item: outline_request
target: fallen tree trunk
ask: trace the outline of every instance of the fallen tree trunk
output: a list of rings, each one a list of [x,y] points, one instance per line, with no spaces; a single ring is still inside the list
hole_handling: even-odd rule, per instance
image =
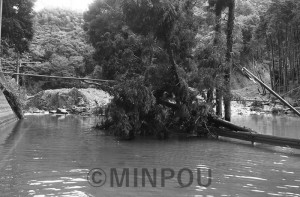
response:
[[[3,93],[5,96],[7,100],[13,111],[19,119],[23,119],[24,117],[20,102],[19,101],[19,100],[15,94],[10,91],[6,89],[3,92]]]
[[[10,106],[15,114],[19,119],[23,119],[24,117],[20,101],[16,94],[13,93],[7,86],[5,81],[6,81],[5,77],[4,77],[3,73],[0,72],[0,90],[4,92],[3,93]],[[0,70],[1,72],[1,68],[0,66]]]
[[[214,124],[214,126],[219,127],[223,127],[229,129],[233,131],[237,131],[247,133],[257,133],[257,132],[249,128],[239,126],[227,121],[221,119],[214,116],[210,116],[209,118],[208,116],[208,120],[209,122]]]
[[[225,129],[226,130],[218,128],[217,128],[213,130],[213,133],[218,136],[220,136],[238,139],[241,140],[248,141],[252,142],[252,144],[256,142],[259,143],[269,144],[272,145],[285,147],[289,147],[293,148],[300,149],[300,141],[299,139],[295,139],[279,137],[274,136],[251,133],[239,132],[232,131]]]
[[[294,139],[281,137],[266,135],[260,134],[253,130],[248,128],[239,126],[218,118],[211,115],[208,119],[209,122],[213,124],[213,129],[210,130],[215,134],[215,135],[220,136],[237,139],[246,141],[250,141],[253,145],[254,142],[268,144],[272,145],[285,147],[289,147],[293,148],[300,149],[300,140],[298,139]]]

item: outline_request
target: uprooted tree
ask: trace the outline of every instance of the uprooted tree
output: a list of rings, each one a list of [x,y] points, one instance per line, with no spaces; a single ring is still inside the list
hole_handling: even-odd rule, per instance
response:
[[[174,1],[167,1],[141,0],[137,1],[129,0],[120,1],[112,0],[99,1],[94,2],[90,7],[89,11],[85,13],[85,29],[96,51],[94,57],[103,68],[104,78],[117,80],[111,91],[114,97],[108,109],[106,120],[100,125],[119,137],[132,139],[136,134],[149,135],[156,135],[162,138],[166,138],[170,130],[177,132],[202,134],[208,132],[202,129],[205,125],[207,116],[211,109],[209,105],[199,102],[196,97],[199,93],[188,86],[188,78],[190,74],[197,71],[193,64],[192,50],[194,46],[197,29],[196,22],[192,11],[195,4],[194,0]]]

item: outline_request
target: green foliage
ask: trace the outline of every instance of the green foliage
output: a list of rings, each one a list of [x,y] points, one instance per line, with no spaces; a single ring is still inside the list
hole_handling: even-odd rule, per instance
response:
[[[256,35],[254,44],[257,44],[258,48],[263,54],[261,58],[266,60],[270,67],[271,84],[276,91],[281,92],[287,92],[299,84],[300,71],[298,54],[300,45],[299,34],[300,2],[296,0],[284,0],[286,1],[273,0],[268,10],[264,13],[257,29],[256,30]]]
[[[86,36],[82,28],[83,24],[83,14],[73,11],[58,9],[53,9],[49,10],[45,9],[36,13],[34,20],[34,27],[35,33],[30,48],[32,60],[41,62],[41,64],[35,65],[30,65],[26,71],[33,74],[52,75],[71,77],[83,77],[88,75],[92,75],[97,64],[92,58],[94,50],[93,47],[88,44],[86,40]],[[67,87],[81,86],[74,81],[52,80],[42,83],[40,88],[35,87],[38,79],[32,79],[28,82],[29,88],[37,91],[41,89],[51,89]],[[35,91],[31,93],[36,93]]]
[[[145,0],[137,1],[116,1],[110,0],[102,1],[98,0],[91,5],[89,10],[85,15],[85,29],[95,50],[94,59],[102,66],[104,77],[108,79],[116,79],[117,83],[113,88],[114,99],[109,107],[106,120],[101,127],[108,129],[118,137],[130,139],[139,134],[148,135],[154,135],[165,139],[170,131],[189,133],[196,132],[196,127],[202,124],[200,116],[205,120],[207,110],[200,110],[202,105],[196,99],[196,93],[190,89],[186,81],[190,74],[197,71],[193,56],[193,49],[197,32],[197,17],[193,14],[194,1],[187,0],[183,1],[149,1]]]
[[[267,12],[264,14],[263,19],[261,22],[259,30],[259,35],[274,34],[281,28],[283,28],[282,31],[284,31],[284,27],[289,24],[295,26],[299,25],[299,8],[300,2],[296,0],[288,0],[284,1],[274,0]]]
[[[256,33],[261,20],[261,16],[265,13],[271,4],[271,0],[262,1],[256,0],[235,0],[236,3],[234,28],[233,33],[233,53],[234,63],[241,64],[246,67],[250,61],[257,60],[262,57],[257,57],[257,54],[261,51],[265,44],[263,41],[257,39]],[[210,0],[209,5],[210,9],[205,9],[204,5],[200,2],[197,6],[198,8],[201,21],[201,27],[199,31],[199,35],[197,36],[198,42],[197,49],[197,53],[203,51],[212,47],[215,34],[215,20],[214,12],[220,13],[227,6],[230,1],[226,0],[221,0],[220,2],[216,0]],[[227,29],[226,25],[227,21],[225,20],[227,12],[225,9],[221,17],[221,29],[222,33],[220,36],[220,45],[224,47],[226,37],[225,34]],[[217,48],[212,51],[218,51],[220,55],[223,53],[224,48],[222,47]],[[224,60],[219,61],[224,63]]]
[[[97,62],[103,67],[103,74],[106,79],[116,79],[118,75],[122,75],[126,72],[133,72],[141,75],[146,69],[144,69],[161,56],[161,45],[165,49],[166,44],[171,45],[178,64],[185,64],[185,69],[190,71],[191,69],[187,64],[191,54],[191,48],[195,45],[194,38],[197,31],[195,18],[193,18],[192,5],[188,5],[193,1],[184,1],[184,4],[179,1],[171,4],[167,1],[158,2],[154,1],[150,3],[146,1],[124,1],[122,2],[118,1],[109,0],[105,1],[96,1],[90,6],[90,10],[86,12],[84,17],[85,21],[84,27],[87,32],[90,41],[96,50],[94,57]],[[178,19],[176,23],[174,21]]]
[[[87,32],[90,42],[95,49],[94,58],[102,68],[103,77],[107,79],[115,79],[127,72],[142,74],[145,70],[146,59],[145,55],[147,52],[147,38],[136,35],[130,31],[123,21],[124,17],[121,13],[121,4],[117,1],[96,1],[90,6],[90,10],[84,14],[85,23],[84,28]]]
[[[195,45],[195,37],[197,33],[197,19],[192,11],[196,2],[192,0],[176,1],[170,1],[166,0],[162,1],[139,1],[127,0],[123,2],[123,10],[125,17],[126,24],[136,33],[145,36],[152,36],[166,49],[171,47],[178,65],[186,61],[191,55],[192,49]]]
[[[141,129],[143,118],[153,107],[155,103],[155,98],[152,93],[150,88],[144,85],[142,77],[138,77],[130,80],[122,80],[114,87],[115,91],[114,97],[112,103],[109,108],[109,117],[112,119],[113,123],[110,128],[114,135],[121,137],[128,137],[132,138],[135,134],[139,132]]]
[[[33,10],[34,0],[3,0],[2,27],[2,42],[4,46],[4,52],[10,48],[14,48],[16,52],[21,53],[29,50],[29,43],[33,37]]]

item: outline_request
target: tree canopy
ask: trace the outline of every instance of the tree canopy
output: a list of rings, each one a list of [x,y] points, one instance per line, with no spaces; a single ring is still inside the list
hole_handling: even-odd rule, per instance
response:
[[[93,60],[92,56],[94,49],[86,40],[86,35],[82,28],[83,22],[83,17],[82,13],[61,9],[45,9],[36,13],[33,21],[34,35],[29,48],[30,52],[29,54],[31,61],[40,62],[39,64],[28,65],[24,67],[24,71],[33,74],[78,77],[83,77],[88,76],[100,78],[101,73],[94,73],[95,68],[98,64]],[[30,92],[35,93],[37,91],[51,88],[51,89],[67,87],[80,86],[80,84],[70,81],[57,80],[43,81],[33,78],[31,78],[25,82]]]
[[[199,117],[203,110],[196,110],[202,107],[195,99],[196,93],[189,88],[187,82],[188,74],[195,71],[196,67],[193,62],[193,49],[197,32],[196,20],[192,11],[194,7],[194,1],[149,1],[145,0],[139,1],[116,1],[110,0],[100,1],[94,2],[84,17],[85,21],[85,29],[89,35],[89,39],[95,48],[95,58],[103,68],[104,77],[117,80],[118,82],[113,89],[114,98],[110,108],[106,124],[116,135],[130,138],[140,132],[162,136],[167,136],[169,129],[178,126],[178,131],[194,132],[198,124],[187,127],[182,126],[194,122],[201,124]]]
[[[21,53],[29,50],[29,44],[33,37],[34,32],[33,27],[33,10],[34,0],[3,0],[3,11],[2,18],[3,16],[2,25],[2,44],[4,45],[4,49],[10,48],[14,48],[16,52]]]

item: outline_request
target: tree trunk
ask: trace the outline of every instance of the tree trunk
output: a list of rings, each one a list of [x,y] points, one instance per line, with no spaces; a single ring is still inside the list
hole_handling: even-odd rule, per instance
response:
[[[177,65],[175,61],[174,55],[172,50],[169,38],[166,38],[166,46],[167,52],[169,56],[169,60],[171,64],[171,71],[174,76],[176,85],[178,87],[180,87],[180,80],[177,69]]]
[[[289,89],[289,74],[288,72],[290,67],[290,63],[288,57],[289,59],[289,54],[288,49],[289,51],[288,42],[289,44],[288,34],[289,30],[288,32],[288,24],[286,24],[286,31],[285,46],[285,94]]]
[[[275,62],[274,51],[274,47],[272,37],[271,35],[270,38],[271,51],[272,59],[272,67],[270,69],[271,85],[272,89],[275,90]]]
[[[235,5],[235,0],[232,0],[230,6],[229,4],[229,9],[227,27],[227,43],[226,60],[225,77],[224,75],[225,83],[225,94],[224,98],[225,116],[225,120],[230,121],[231,119],[231,71],[233,43],[233,35],[234,23],[235,15],[234,17]]]
[[[216,13],[216,22],[215,20],[216,24],[215,31],[214,46],[218,48],[219,48],[221,40],[221,13]],[[220,117],[222,117],[222,98],[223,96],[222,91],[220,87],[220,84],[216,84],[216,115]],[[217,70],[217,66],[220,66],[218,65],[217,64],[215,69]],[[223,70],[220,71],[223,72]]]
[[[280,38],[280,34],[278,30],[277,36],[278,46],[278,65],[279,69],[278,78],[279,83],[278,84],[278,90],[279,94],[281,93],[282,79],[282,63],[281,50],[281,46],[280,42],[281,42]]]
[[[15,114],[19,119],[23,119],[24,116],[23,115],[22,108],[19,99],[16,94],[11,91],[9,87],[7,87],[6,80],[3,73],[2,72],[2,66],[0,62],[0,91],[3,91],[3,93],[10,106]]]
[[[222,117],[222,107],[223,109],[222,100],[222,90],[218,88],[216,90],[216,115],[220,117]]]
[[[211,89],[207,90],[207,100],[206,98],[207,103],[212,103],[213,101],[213,97],[214,89],[213,88],[209,88]]]

